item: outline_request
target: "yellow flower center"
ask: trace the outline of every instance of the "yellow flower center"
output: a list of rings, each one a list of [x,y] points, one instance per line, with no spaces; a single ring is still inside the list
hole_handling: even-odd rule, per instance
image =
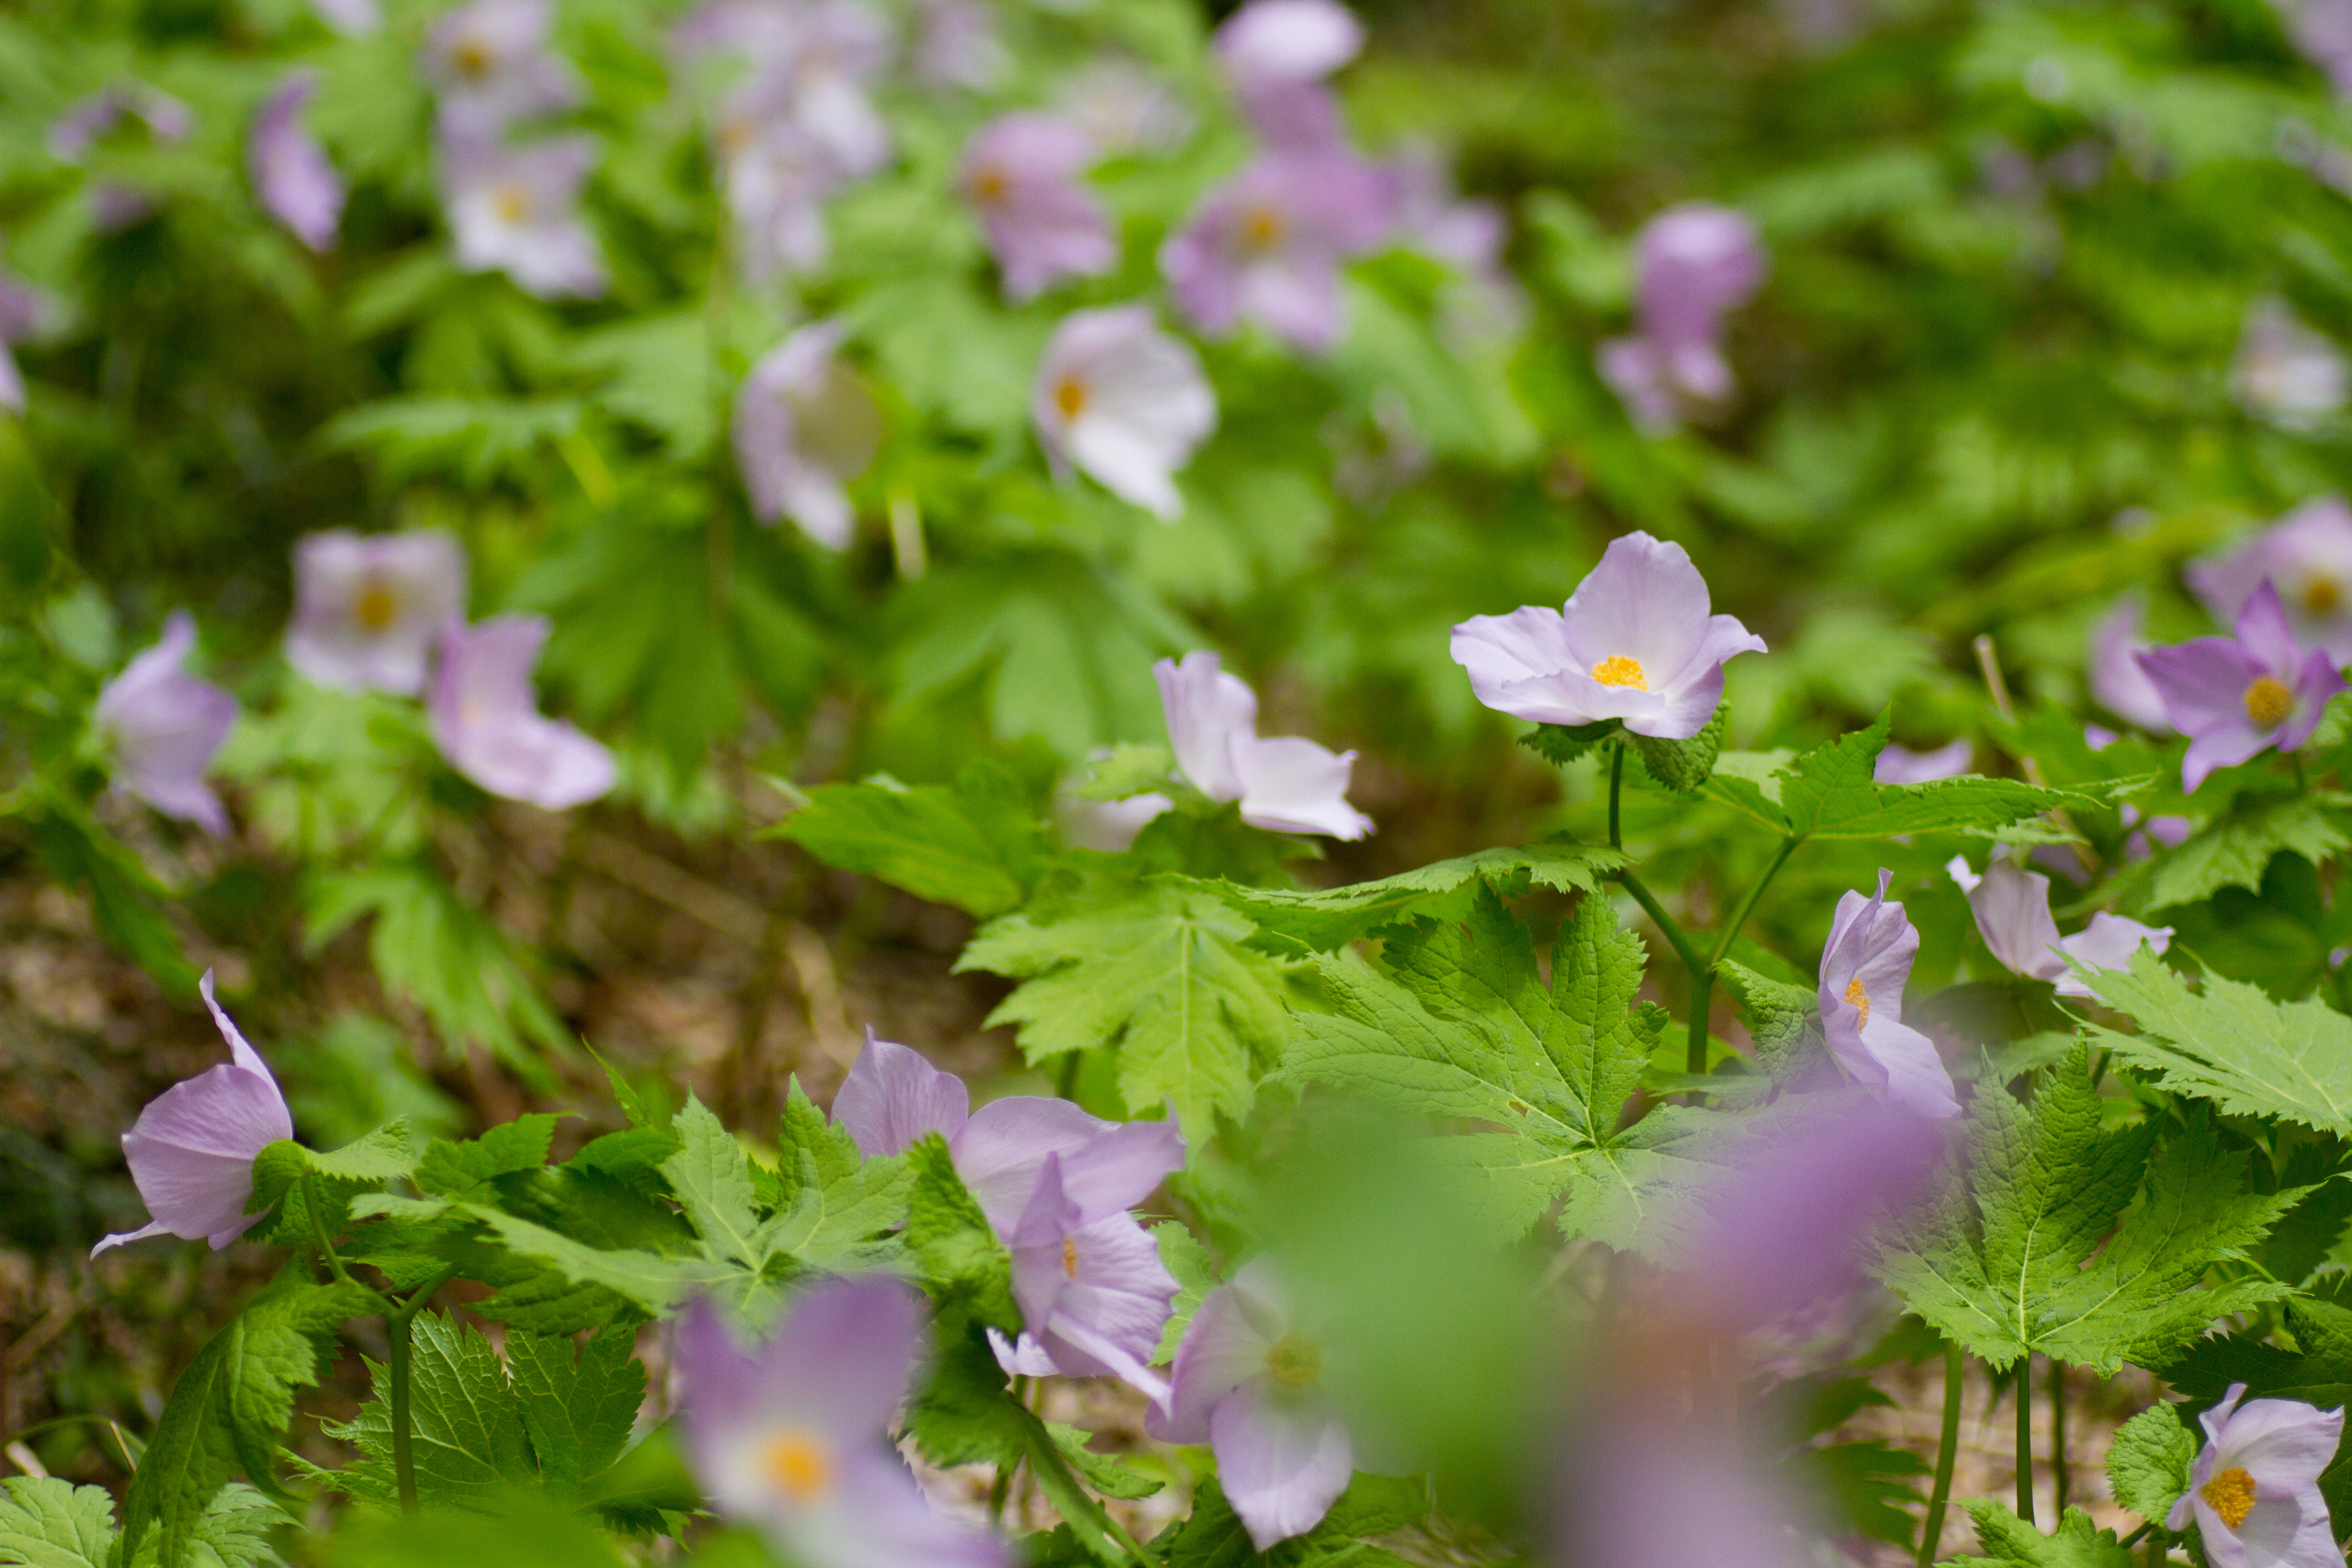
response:
[[[396,616],[399,605],[396,596],[387,588],[378,584],[370,584],[357,595],[352,607],[353,619],[368,632],[381,632],[390,626]]]
[[[493,197],[494,208],[499,218],[509,224],[520,224],[530,216],[531,205],[530,193],[519,184],[508,184],[499,187]]]
[[[1076,1238],[1066,1237],[1062,1245],[1062,1266],[1066,1279],[1075,1279],[1077,1271],[1079,1259]]]
[[[2315,616],[2326,616],[2338,609],[2343,598],[2343,585],[2333,577],[2315,576],[2305,581],[2300,597],[2304,610]]]
[[[1856,1027],[1866,1026],[1871,1013],[1871,1001],[1865,987],[1857,976],[1849,984],[1844,994],[1844,1001],[1857,1009],[1859,1016]]]
[[[1075,376],[1064,378],[1055,389],[1054,403],[1066,421],[1075,421],[1084,410],[1088,401],[1087,390],[1083,383]]]
[[[2233,1467],[2218,1471],[2200,1489],[2200,1495],[2230,1530],[2236,1531],[2248,1515],[2256,1499],[2255,1483],[2249,1472],[2242,1468]]]
[[[477,38],[467,38],[460,41],[452,51],[452,63],[459,75],[468,79],[478,80],[488,75],[495,63],[495,54],[488,45]]]
[[[2283,723],[2292,712],[2293,698],[2287,687],[2271,676],[2259,676],[2245,689],[2243,702],[2247,715],[2256,723],[2267,727]]]
[[[1595,665],[1591,671],[1591,677],[1601,685],[1647,691],[1646,672],[1638,659],[1623,655],[1612,655]]]
[[[1265,1363],[1266,1373],[1274,1382],[1285,1387],[1296,1389],[1307,1387],[1318,1380],[1323,1368],[1319,1349],[1314,1342],[1297,1333],[1286,1334],[1268,1350]]]
[[[835,1469],[827,1446],[819,1436],[802,1428],[790,1428],[770,1436],[761,1453],[761,1468],[766,1479],[791,1502],[804,1504],[816,1500],[831,1489]]]
[[[1257,205],[1244,214],[1240,226],[1240,237],[1244,249],[1260,252],[1272,249],[1281,241],[1286,229],[1286,222],[1281,211],[1266,205]]]
[[[975,172],[971,183],[971,189],[975,200],[985,206],[1003,201],[1009,193],[1010,182],[1003,168],[990,164]]]
[[[731,155],[740,153],[751,142],[754,129],[748,117],[739,114],[723,117],[717,128],[716,137],[722,153]]]

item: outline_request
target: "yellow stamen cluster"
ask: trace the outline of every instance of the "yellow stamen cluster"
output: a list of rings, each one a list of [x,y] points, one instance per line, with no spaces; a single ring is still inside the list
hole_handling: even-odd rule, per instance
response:
[[[1244,248],[1256,252],[1268,251],[1279,244],[1286,230],[1286,221],[1280,211],[1270,206],[1262,205],[1250,208],[1243,216],[1240,227],[1240,237]]]
[[[398,601],[394,593],[380,584],[371,583],[361,591],[353,601],[352,617],[363,630],[381,633],[393,624],[398,613]]]
[[[1591,671],[1592,679],[1603,686],[1633,689],[1647,692],[1646,673],[1640,660],[1625,655],[1612,655],[1597,663]]]
[[[1009,193],[1010,182],[1003,169],[991,164],[976,172],[971,181],[970,187],[974,200],[982,205],[993,205],[1003,200]]]
[[[793,1502],[804,1504],[818,1499],[831,1489],[835,1469],[828,1447],[819,1436],[802,1428],[782,1430],[769,1438],[761,1452],[761,1471],[781,1494]]]
[[[509,224],[520,224],[528,218],[531,210],[530,194],[520,184],[507,184],[499,187],[493,197],[493,205],[500,219]]]
[[[468,79],[478,80],[489,75],[496,62],[495,51],[487,44],[477,38],[467,38],[459,42],[452,52],[452,62],[459,75]]]
[[[2258,677],[2244,689],[2243,701],[2247,715],[2257,724],[2268,727],[2284,723],[2293,710],[2293,698],[2289,689],[2274,678],[2266,675]]]
[[[2300,596],[2302,607],[2313,616],[2324,616],[2333,613],[2340,606],[2344,596],[2343,584],[2332,577],[2315,575],[2304,582]]]
[[[2229,1529],[2235,1531],[2241,1526],[2256,1500],[2255,1482],[2249,1472],[2242,1468],[2233,1467],[2218,1471],[2200,1489],[2200,1495]]]
[[[1082,382],[1073,375],[1061,380],[1055,389],[1053,401],[1065,420],[1075,421],[1084,410],[1088,401],[1087,389]]]
[[[1075,1279],[1078,1268],[1079,1258],[1077,1247],[1074,1237],[1065,1237],[1062,1246],[1062,1264],[1066,1279]]]
[[[1297,1389],[1312,1385],[1320,1376],[1322,1363],[1319,1349],[1314,1342],[1297,1333],[1286,1334],[1268,1350],[1265,1363],[1266,1373],[1274,1382],[1285,1387]]]
[[[1871,1001],[1864,983],[1857,976],[1849,984],[1844,994],[1844,1000],[1857,1009],[1859,1016],[1856,1027],[1866,1026],[1871,1012]]]

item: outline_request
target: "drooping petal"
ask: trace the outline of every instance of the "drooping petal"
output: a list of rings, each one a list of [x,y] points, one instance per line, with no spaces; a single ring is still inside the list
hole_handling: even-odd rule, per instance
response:
[[[1011,1236],[1035,1193],[1040,1172],[1048,1155],[1070,1155],[1117,1131],[1118,1125],[1090,1115],[1070,1101],[1050,1097],[1019,1096],[996,1100],[982,1106],[950,1141],[958,1173],[1001,1236]]]
[[[159,642],[137,656],[100,691],[92,713],[99,728],[110,741],[120,784],[165,815],[191,821],[217,836],[227,832],[226,808],[203,779],[211,760],[235,724],[238,705],[226,690],[188,674],[180,667],[195,644],[195,624],[184,610],[169,616]]]
[[[2130,957],[2144,944],[2159,955],[2167,950],[2174,928],[2151,928],[2135,921],[2102,911],[2095,914],[2084,932],[2060,940],[2059,950],[2086,968],[2096,970],[2119,970],[2127,967]],[[2088,998],[2095,995],[2090,987],[2071,972],[2057,979],[2058,994]]]
[[[1259,1552],[1319,1525],[1349,1482],[1353,1469],[1353,1447],[1334,1402],[1316,1390],[1286,1391],[1263,1375],[1242,1383],[1216,1405],[1209,1418],[1211,1445],[1217,1458],[1220,1484]]]
[[[936,1132],[952,1140],[969,1120],[969,1090],[959,1076],[938,1069],[911,1047],[878,1038],[869,1027],[866,1041],[833,1101],[832,1118],[850,1132],[861,1153],[869,1158],[899,1153],[926,1133]]]
[[[1165,1395],[1165,1384],[1146,1369],[1177,1289],[1150,1237],[1124,1212],[1088,1223],[1079,1203],[1065,1191],[1060,1153],[1049,1154],[1040,1169],[1036,1191],[1009,1237],[1014,1294],[1028,1329],[1066,1374],[1119,1376],[1157,1397]]]
[[[1234,757],[1237,745],[1255,737],[1256,698],[1245,682],[1221,669],[1219,654],[1198,650],[1177,661],[1163,659],[1154,665],[1172,752],[1185,778],[1211,800],[1239,800],[1244,788]]]
[[[1979,931],[1991,954],[2013,973],[2052,981],[2066,974],[2065,964],[2055,950],[2061,940],[2049,906],[2050,879],[2044,875],[2025,870],[2005,857],[1992,859],[1983,877],[1966,891]]]
[[[427,714],[436,743],[455,769],[491,794],[559,811],[599,797],[616,783],[617,768],[609,751],[567,724],[548,720],[538,712],[530,676],[550,628],[542,617],[510,616],[493,618],[469,629],[455,616],[445,625]]]
[[[299,71],[267,100],[256,122],[249,146],[249,165],[254,186],[265,208],[311,250],[323,253],[333,246],[345,196],[343,183],[318,142],[301,124],[300,113],[318,88],[315,76]]]
[[[1371,818],[1349,805],[1345,798],[1355,752],[1335,753],[1307,739],[1290,737],[1267,739],[1245,737],[1234,743],[1234,763],[1242,786],[1240,811],[1244,821],[1268,831],[1320,834],[1352,842],[1373,831]]]

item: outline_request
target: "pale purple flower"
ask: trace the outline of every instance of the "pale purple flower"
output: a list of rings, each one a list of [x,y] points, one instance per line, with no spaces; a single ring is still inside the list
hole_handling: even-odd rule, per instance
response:
[[[1768,263],[1751,220],[1733,209],[1694,202],[1668,209],[1646,225],[1635,241],[1637,332],[1602,344],[1598,359],[1602,377],[1623,399],[1637,423],[1653,429],[1671,426],[1686,403],[1715,404],[1729,396],[1735,383],[1717,342],[1724,313],[1750,299],[1762,284]]]
[[[21,371],[11,351],[14,344],[28,337],[37,325],[43,311],[39,296],[11,275],[0,271],[0,407],[21,413],[26,405],[26,391]]]
[[[788,516],[812,539],[832,550],[845,549],[855,535],[856,514],[844,486],[870,468],[881,437],[879,419],[872,400],[836,357],[846,329],[839,321],[825,321],[797,330],[756,363],[740,392],[732,424],[737,460],[755,516],[766,523]]]
[[[1133,153],[1161,154],[1180,145],[1192,127],[1192,119],[1181,96],[1170,85],[1131,60],[1104,56],[1065,79],[1055,100],[1057,110],[1086,132],[1100,155],[1112,156]]]
[[[1853,890],[1841,896],[1821,964],[1817,1000],[1832,1054],[1856,1080],[1924,1117],[1951,1116],[1958,1112],[1950,1079],[1931,1039],[1902,1023],[1903,998],[1920,939],[1900,903],[1885,901],[1892,873],[1881,869],[1877,891],[1867,899]]]
[[[2128,835],[2124,847],[2126,861],[2141,861],[2151,858],[2156,844],[2174,848],[2186,840],[2194,828],[2190,818],[2177,815],[2162,815],[2144,819],[2136,806],[2125,803],[2120,808],[2120,819]]]
[[[1178,517],[1183,507],[1172,478],[1217,425],[1216,402],[1198,357],[1190,346],[1158,329],[1150,306],[1074,310],[1059,322],[1045,352],[1033,394],[1032,413],[1042,444],[1055,465],[1073,465],[1120,497],[1166,521]]]
[[[2184,573],[2191,587],[2218,622],[2234,622],[2263,581],[2273,584],[2285,611],[2287,626],[2300,647],[2325,649],[2338,666],[2352,662],[2352,510],[2340,497],[2328,496],[2307,502],[2225,556],[2192,564]]]
[[[2265,579],[2238,613],[2235,638],[2210,637],[2142,653],[2137,659],[2157,687],[2174,726],[2191,739],[2183,762],[2183,789],[2193,793],[2215,769],[2238,764],[2273,746],[2285,752],[2300,748],[2315,731],[2329,699],[2347,688],[2328,651],[2316,649],[2305,656],[2291,630],[2276,588]]]
[[[1178,1284],[1161,1263],[1155,1243],[1127,1211],[1158,1185],[1159,1174],[1133,1170],[1133,1160],[1100,1170],[1090,1157],[1099,1142],[1072,1154],[1048,1153],[1039,1170],[1034,1195],[1005,1239],[1012,1259],[1013,1288],[1030,1340],[1065,1375],[1117,1377],[1157,1398],[1166,1386],[1148,1367],[1171,1310]]]
[[[301,123],[300,114],[319,86],[314,72],[296,72],[266,101],[257,118],[248,148],[249,174],[262,205],[310,249],[321,253],[332,247],[345,197],[343,184],[317,141]]]
[[[344,37],[364,37],[373,35],[382,26],[382,15],[377,0],[311,0],[312,8],[331,29]]]
[[[1166,795],[1150,792],[1115,801],[1088,800],[1066,795],[1057,796],[1055,814],[1065,843],[1073,847],[1115,854],[1129,849],[1143,828],[1174,805]]]
[[[746,7],[724,25],[705,31],[715,41],[733,44],[751,58],[753,73],[731,99],[731,112],[761,126],[789,122],[817,142],[845,180],[872,173],[887,163],[892,153],[890,130],[867,96],[867,83],[890,58],[892,43],[887,21],[860,0],[824,0],[806,6]]]
[[[1688,739],[1706,726],[1722,697],[1724,661],[1743,652],[1766,652],[1765,643],[1730,616],[1711,615],[1708,587],[1682,546],[1637,531],[1615,539],[1559,613],[1530,605],[1502,616],[1476,616],[1454,627],[1451,656],[1465,668],[1482,704],[1526,721],[1577,726],[1617,719],[1632,732],[1664,739]]]
[[[2339,1568],[2344,1555],[2334,1536],[2318,1478],[2334,1460],[2345,1424],[2342,1407],[2324,1412],[2305,1402],[2265,1397],[2241,1404],[2247,1385],[2233,1383],[2221,1401],[2199,1417],[2209,1440],[2191,1467],[2189,1489],[2174,1504],[2164,1525],[2176,1533],[2196,1524],[2206,1560],[2216,1568]]]
[[[1214,39],[1215,53],[1244,114],[1261,139],[1273,147],[1293,150],[1332,150],[1342,145],[1337,103],[1323,82],[1359,53],[1364,37],[1360,23],[1337,0],[1254,0],[1222,24]]]
[[[842,185],[845,178],[834,154],[809,133],[787,121],[760,123],[745,116],[724,118],[719,130],[724,187],[738,241],[740,268],[747,281],[762,286],[780,275],[808,272],[822,265],[830,250],[824,204]]]
[[[415,531],[370,537],[338,529],[305,536],[294,548],[295,610],[285,637],[285,657],[299,672],[318,684],[345,689],[373,689],[411,696],[425,688],[430,646],[448,618],[465,607],[467,564],[462,548],[453,536],[439,531]]]
[[[2338,97],[2352,97],[2352,5],[2344,0],[2272,0],[2297,48],[2329,77]]]
[[[916,78],[932,85],[986,89],[1005,79],[1014,62],[998,35],[995,13],[986,0],[918,0],[917,16],[919,29],[911,58]]]
[[[1023,302],[1062,279],[1108,272],[1117,260],[1118,249],[1100,200],[1084,184],[1082,175],[1094,161],[1095,152],[1085,132],[1070,122],[1050,115],[1012,112],[989,122],[966,144],[961,174],[962,192],[978,215],[1009,300]]]
[[[1880,784],[1918,784],[1957,777],[1969,772],[1973,756],[1973,742],[1962,736],[1942,747],[1920,752],[1890,743],[1884,747],[1874,764],[1874,782]]]
[[[108,89],[81,100],[48,128],[46,145],[51,156],[68,163],[79,163],[97,142],[113,131],[127,115],[141,121],[156,141],[170,145],[184,141],[194,128],[194,115],[184,102],[144,83]]]
[[[450,616],[441,631],[438,663],[428,703],[431,731],[444,756],[457,771],[492,795],[558,811],[599,798],[616,782],[616,764],[608,750],[566,723],[547,719],[538,711],[530,675],[550,628],[541,616],[502,616],[468,627],[459,616]]]
[[[465,136],[443,139],[445,200],[460,267],[468,271],[503,270],[525,291],[541,298],[593,297],[603,293],[607,280],[599,246],[578,211],[577,195],[598,160],[598,146],[593,136],[555,136],[517,147],[475,142]]]
[[[1218,654],[1196,650],[1181,662],[1164,658],[1154,665],[1173,752],[1185,778],[1213,801],[1236,801],[1244,821],[1269,831],[1324,835],[1346,840],[1359,839],[1373,830],[1372,820],[1349,805],[1345,797],[1356,752],[1334,753],[1312,741],[1295,737],[1262,739],[1255,734],[1256,698],[1245,683],[1222,669]]]
[[[2231,390],[2249,413],[2288,431],[2310,431],[2344,406],[2347,391],[2346,361],[2332,341],[2306,325],[2284,301],[2266,297],[2251,309],[2231,367]]]
[[[446,132],[488,143],[517,121],[568,109],[581,100],[582,89],[575,72],[548,47],[553,16],[553,0],[476,0],[438,18],[428,35],[423,62],[425,77],[440,95],[441,122]]]
[[[207,970],[199,984],[203,1000],[230,1049],[232,1059],[173,1086],[145,1106],[121,1142],[134,1183],[152,1216],[150,1224],[134,1232],[108,1235],[92,1249],[92,1256],[126,1243],[163,1235],[208,1241],[214,1250],[225,1248],[264,1216],[244,1213],[253,1189],[252,1163],[263,1147],[295,1136],[287,1104],[268,1067],[215,1000],[213,974]]]
[[[937,1512],[891,1445],[890,1427],[919,1355],[922,1336],[914,1293],[895,1279],[871,1278],[819,1283],[796,1297],[764,1343],[744,1348],[706,1299],[691,1301],[677,1324],[676,1353],[681,1426],[691,1467],[715,1511],[757,1528],[783,1557],[811,1568],[888,1568],[917,1563],[951,1568],[1003,1568],[1011,1559],[996,1538]]]
[[[185,610],[170,616],[160,641],[137,656],[100,690],[94,710],[96,727],[111,747],[118,784],[167,816],[194,823],[215,836],[226,833],[229,822],[224,804],[203,779],[209,763],[235,723],[238,705],[226,690],[186,673],[181,666],[195,645],[195,625]]]
[[[1163,1442],[1210,1445],[1217,1460],[1219,1484],[1259,1552],[1313,1529],[1325,1518],[1354,1472],[1355,1450],[1339,1406],[1324,1384],[1327,1348],[1318,1324],[1303,1312],[1269,1258],[1261,1256],[1202,1300],[1175,1355],[1168,1400],[1147,1415],[1147,1428]]]
[[[1981,877],[1974,873],[1964,856],[1955,858],[1946,868],[1967,896],[1980,934],[1992,955],[2013,973],[2055,983],[2058,994],[2094,999],[2097,994],[2068,965],[2067,959],[2089,970],[2122,970],[2143,943],[2160,955],[2168,948],[2173,928],[2155,928],[2103,911],[2095,914],[2088,928],[2074,936],[2061,939],[2050,910],[2050,878],[2023,868],[2006,858],[1995,856]]]
[[[1227,335],[1246,321],[1302,351],[1323,352],[1339,340],[1345,322],[1339,268],[1343,261],[1378,247],[1395,226],[1398,192],[1394,176],[1346,150],[1269,152],[1209,195],[1162,249],[1160,262],[1176,302],[1192,325],[1213,336]]]
[[[2151,646],[2138,634],[2145,608],[2137,595],[2126,595],[2100,621],[2093,633],[2088,674],[2090,691],[2102,707],[2142,731],[2161,734],[2173,730],[2161,696],[2137,657]]]

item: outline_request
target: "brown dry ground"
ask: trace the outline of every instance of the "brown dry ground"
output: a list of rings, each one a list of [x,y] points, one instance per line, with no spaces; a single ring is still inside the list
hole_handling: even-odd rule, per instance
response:
[[[788,847],[736,834],[694,842],[616,816],[582,813],[573,825],[520,808],[498,812],[463,843],[441,846],[470,897],[559,954],[546,989],[570,1028],[632,1072],[656,1072],[701,1096],[739,1129],[772,1128],[790,1075],[827,1103],[869,1025],[974,1079],[1017,1080],[1024,1072],[1007,1033],[982,1026],[1003,984],[950,971],[971,925],[959,915],[814,866]],[[81,1251],[97,1233],[142,1222],[113,1141],[155,1092],[219,1059],[219,1041],[203,1015],[176,1005],[94,933],[82,901],[0,861],[0,1173],[15,1168],[0,1255],[0,1475],[36,1468],[119,1488],[126,1473],[99,1425],[46,1426],[62,1417],[100,1415],[145,1432],[180,1366],[277,1264],[268,1248],[141,1245],[90,1261]],[[558,1157],[619,1122],[596,1066],[585,1056],[558,1065],[555,1085],[539,1089],[481,1054],[446,1051],[415,1011],[383,995],[357,931],[298,964],[212,941],[189,929],[193,956],[218,968],[234,1012],[265,1052],[349,1009],[393,1019],[433,1083],[476,1129],[533,1108],[578,1111],[559,1133]],[[2134,1525],[2107,1500],[2102,1461],[2108,1433],[2152,1395],[2144,1376],[2105,1384],[2079,1375],[2072,1387],[2071,1496],[2106,1524]],[[1877,1375],[1895,1406],[1862,1412],[1843,1436],[1886,1437],[1932,1459],[1940,1415],[1941,1367],[1894,1365]],[[1971,1373],[1955,1496],[2009,1497],[2014,1486],[2011,1405],[1987,1414],[1988,1386]],[[365,1320],[348,1330],[332,1375],[306,1399],[298,1445],[320,1463],[341,1458],[317,1422],[351,1416],[366,1387],[361,1355],[382,1358],[381,1328]],[[1047,1415],[1094,1431],[1104,1451],[1146,1453],[1139,1399],[1117,1387],[1055,1383],[1045,1393]],[[1158,1453],[1146,1461],[1176,1478],[1167,1492],[1119,1510],[1145,1536],[1187,1506],[1182,1460]],[[1459,850],[1398,836],[1377,859],[1329,867],[1330,880],[1353,880]],[[974,1511],[986,1505],[985,1470],[933,1476],[935,1489]],[[2037,1386],[2037,1489],[2043,1521],[2052,1517],[2046,1397]],[[1426,1541],[1396,1543],[1415,1560],[1475,1561],[1476,1548]],[[1010,1509],[1034,1526],[1051,1522],[1044,1502],[1017,1486]],[[1947,1554],[1971,1543],[1968,1518],[1955,1509],[1942,1542]],[[649,1329],[640,1339],[662,1404],[661,1335]],[[1856,1561],[1896,1564],[1904,1554],[1862,1545]],[[32,1166],[47,1172],[47,1186],[20,1178]]]

